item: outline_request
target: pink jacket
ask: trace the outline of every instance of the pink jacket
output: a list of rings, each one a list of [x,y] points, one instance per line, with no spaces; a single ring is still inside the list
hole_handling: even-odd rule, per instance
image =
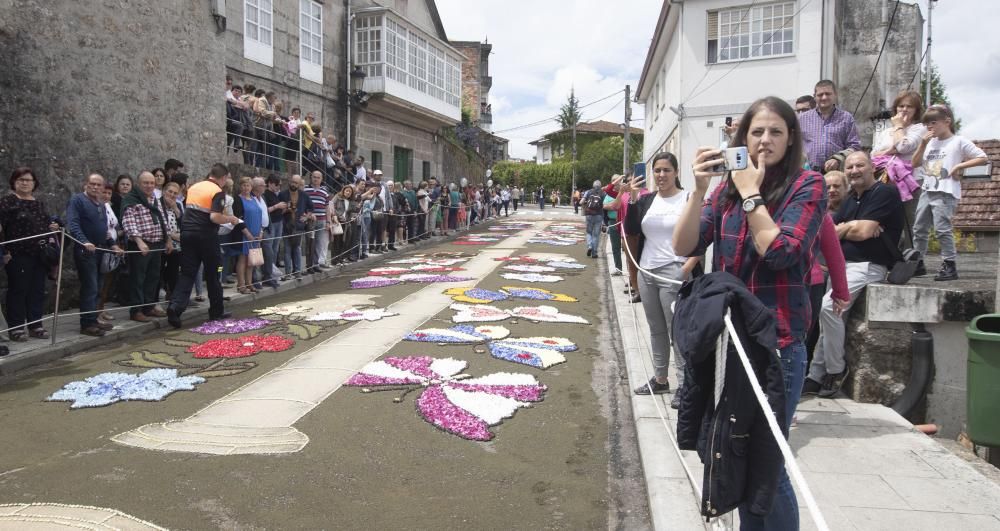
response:
[[[822,283],[824,278],[820,263],[817,257],[817,251],[823,255],[831,281],[834,298],[840,300],[850,300],[846,277],[846,264],[835,226],[830,215],[828,213],[824,218],[812,252],[812,265],[809,278],[810,286]]]
[[[872,157],[872,162],[876,169],[885,169],[891,180],[897,187],[902,201],[906,202],[913,198],[912,192],[921,186],[913,179],[913,170],[910,162],[895,156],[885,155]]]

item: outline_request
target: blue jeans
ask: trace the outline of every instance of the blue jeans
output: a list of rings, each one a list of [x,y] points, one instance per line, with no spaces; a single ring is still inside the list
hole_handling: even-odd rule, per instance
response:
[[[603,222],[603,215],[586,215],[586,240],[588,248],[592,251],[596,253],[601,237],[601,229]]]
[[[280,256],[280,249],[281,239],[283,235],[283,228],[284,226],[280,218],[276,221],[272,221],[269,226],[270,233],[270,237],[275,239],[264,243],[265,247],[270,246],[271,250],[271,254],[275,259],[275,263]]]
[[[783,468],[778,482],[777,491],[771,511],[764,517],[756,516],[750,513],[748,504],[741,505],[739,509],[741,524],[741,531],[795,531],[799,529],[799,514],[796,496],[785,468]],[[800,397],[805,375],[807,355],[805,346],[801,341],[797,341],[781,350],[781,361],[784,379],[786,404],[783,430],[788,430]]]
[[[285,239],[285,261],[284,270],[286,275],[299,272],[301,271],[301,260],[302,256],[301,249],[302,234],[294,234],[290,237]]]
[[[74,245],[74,260],[80,284],[80,323],[81,329],[97,324],[98,313],[87,313],[96,311],[99,288],[98,254],[94,252],[88,252],[78,245]]]

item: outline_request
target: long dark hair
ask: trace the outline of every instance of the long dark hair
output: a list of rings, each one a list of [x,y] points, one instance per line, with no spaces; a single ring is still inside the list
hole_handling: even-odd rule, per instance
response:
[[[664,151],[656,154],[649,163],[649,173],[653,174],[653,169],[656,163],[661,160],[667,160],[673,168],[677,174],[675,178],[676,189],[683,190],[683,189],[679,175],[679,163],[677,158],[673,153]]]
[[[795,111],[788,103],[778,97],[770,96],[755,101],[743,115],[730,147],[747,147],[747,137],[752,119],[758,113],[764,110],[768,110],[780,116],[786,125],[791,143],[781,161],[776,165],[767,168],[760,192],[766,203],[770,205],[775,203],[783,197],[788,187],[794,183],[801,171],[804,149],[801,133]],[[724,197],[723,206],[733,203],[740,204],[741,198],[732,180],[727,178],[727,189]]]

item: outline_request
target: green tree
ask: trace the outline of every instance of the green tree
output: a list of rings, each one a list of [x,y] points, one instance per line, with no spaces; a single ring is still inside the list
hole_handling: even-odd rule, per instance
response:
[[[947,88],[942,79],[936,65],[932,63],[930,76],[931,100],[931,104],[946,104],[954,113],[954,108],[946,92]],[[921,82],[920,95],[926,95],[926,84],[927,80],[926,78]],[[958,132],[961,128],[961,120],[956,116],[954,125]]]
[[[579,101],[575,96],[575,90],[572,88],[566,103],[561,108],[558,118],[561,128],[568,129],[579,123],[581,118],[581,114],[579,108]]]
[[[577,168],[578,186],[587,189],[594,179],[599,179],[606,184],[611,176],[622,171],[624,140],[622,136],[609,136],[588,144],[580,148]],[[641,138],[638,143],[633,138],[630,142],[630,156],[629,166],[641,160]]]

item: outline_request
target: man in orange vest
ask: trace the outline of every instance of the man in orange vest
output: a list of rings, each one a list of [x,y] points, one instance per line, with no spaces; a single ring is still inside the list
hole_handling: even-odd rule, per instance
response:
[[[237,231],[243,220],[223,213],[225,198],[222,188],[230,177],[228,169],[222,163],[215,163],[206,179],[192,186],[187,191],[185,212],[181,228],[182,255],[180,276],[167,309],[168,323],[175,328],[181,328],[181,315],[187,307],[198,270],[203,265],[210,305],[209,317],[213,320],[222,319],[232,315],[224,310],[222,288],[220,279],[221,257],[218,230],[220,225],[232,224]]]

